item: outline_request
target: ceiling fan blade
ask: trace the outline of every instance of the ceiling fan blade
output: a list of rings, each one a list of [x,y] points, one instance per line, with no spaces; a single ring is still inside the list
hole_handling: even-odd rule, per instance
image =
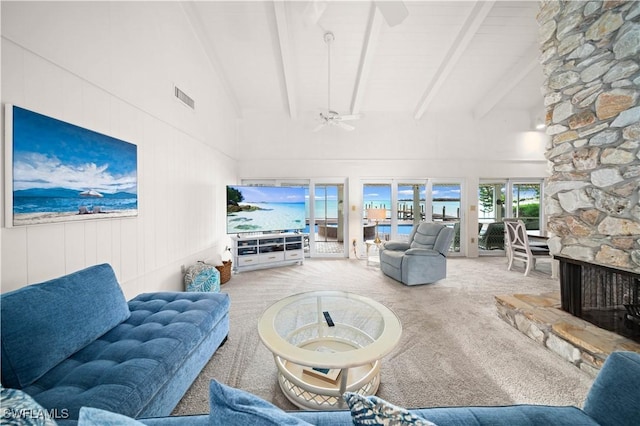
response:
[[[336,120],[343,121],[357,120],[361,118],[361,115],[359,114],[354,114],[352,115],[340,115],[335,118]]]
[[[350,131],[354,130],[356,128],[353,126],[339,121],[335,121],[334,124],[339,127],[340,127],[345,130]]]
[[[404,21],[408,17],[409,13],[408,10],[403,1],[398,0],[396,1],[375,1],[376,5],[380,11],[388,25],[391,27],[398,25]]]
[[[312,132],[317,132],[323,129],[327,123],[322,123],[320,124],[313,129]]]

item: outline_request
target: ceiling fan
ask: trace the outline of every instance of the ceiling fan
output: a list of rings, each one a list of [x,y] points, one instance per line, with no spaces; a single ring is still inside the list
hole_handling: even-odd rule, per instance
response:
[[[355,127],[349,124],[345,123],[345,121],[357,120],[361,117],[359,114],[349,115],[341,115],[337,112],[331,109],[331,44],[335,39],[334,34],[330,32],[326,32],[324,35],[324,40],[328,47],[328,101],[326,113],[321,111],[319,115],[321,123],[312,131],[316,132],[327,126],[335,126],[351,132]]]

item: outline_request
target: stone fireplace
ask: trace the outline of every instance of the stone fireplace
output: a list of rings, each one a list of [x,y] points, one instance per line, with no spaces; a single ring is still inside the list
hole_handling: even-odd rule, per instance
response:
[[[550,174],[545,183],[545,199],[548,230],[553,236],[548,243],[553,254],[566,258],[638,274],[640,270],[640,46],[640,1],[542,1],[538,17],[541,54],[540,59],[546,78],[543,89],[548,133],[550,140],[546,154]],[[584,275],[583,286],[598,278],[594,275]]]
[[[640,352],[640,343],[618,333],[628,317],[627,305],[635,305],[640,297],[640,51],[640,1],[574,1],[542,0],[537,18],[539,25],[540,62],[546,77],[543,92],[549,141],[545,155],[549,163],[549,175],[544,184],[545,210],[550,251],[560,262],[560,301],[557,293],[537,295],[520,294],[495,296],[499,316],[526,335],[593,376],[611,352],[621,350]],[[597,327],[589,321],[601,322]],[[618,331],[607,331],[606,326]]]

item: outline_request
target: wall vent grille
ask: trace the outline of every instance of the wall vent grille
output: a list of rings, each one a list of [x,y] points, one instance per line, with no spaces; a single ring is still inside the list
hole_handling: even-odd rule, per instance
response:
[[[176,86],[174,92],[176,98],[177,98],[186,105],[193,109],[195,109],[195,101],[180,89]]]

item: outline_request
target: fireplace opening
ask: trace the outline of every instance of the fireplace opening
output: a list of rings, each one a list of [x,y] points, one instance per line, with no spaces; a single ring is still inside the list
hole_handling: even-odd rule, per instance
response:
[[[640,343],[640,274],[625,270],[576,260],[560,256],[554,256],[560,263],[560,280],[562,309],[599,327],[636,341]]]

